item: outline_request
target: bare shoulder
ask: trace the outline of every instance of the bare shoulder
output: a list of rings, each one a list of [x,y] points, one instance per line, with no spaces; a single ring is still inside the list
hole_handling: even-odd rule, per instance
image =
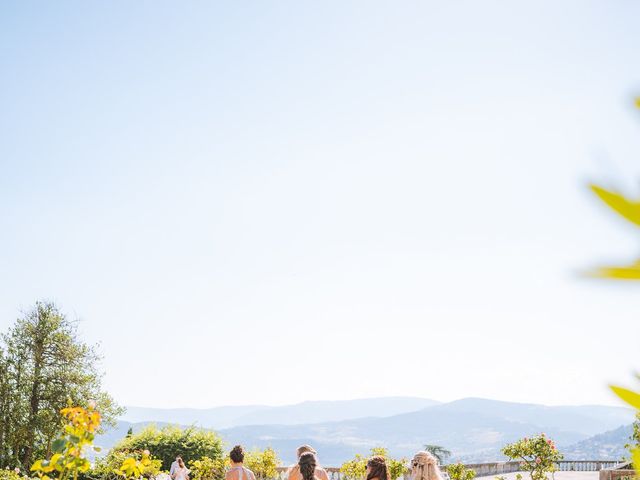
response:
[[[320,467],[317,467],[315,471],[315,476],[320,480],[329,480],[329,477],[327,472],[324,468]]]

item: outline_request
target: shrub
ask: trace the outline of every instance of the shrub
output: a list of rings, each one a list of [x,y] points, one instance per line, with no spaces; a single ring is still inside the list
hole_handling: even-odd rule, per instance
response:
[[[141,473],[135,477],[139,477],[150,478],[155,477],[160,471],[161,461],[150,457],[149,453],[142,451],[132,452],[110,451],[108,455],[96,460],[92,469],[87,472],[86,478],[96,480],[115,480],[126,475],[127,471],[135,473],[133,462],[140,462],[134,465]]]
[[[349,480],[360,480],[366,477],[366,466],[368,458],[360,454],[356,454],[355,458],[341,465],[340,472]],[[389,457],[387,448],[372,448],[370,456],[379,455],[385,458],[389,471],[392,480],[395,480],[407,472],[407,459],[396,460]]]
[[[5,469],[0,469],[0,480],[24,480],[30,478],[27,476],[21,476],[21,472],[19,468],[11,469],[8,467]]]
[[[517,460],[521,461],[522,469],[528,471],[532,480],[545,480],[548,473],[553,473],[556,469],[556,462],[564,458],[557,449],[553,441],[543,433],[539,435],[522,439],[512,444],[506,445],[501,452],[512,460]]]
[[[62,480],[78,480],[80,475],[86,475],[90,467],[90,463],[86,456],[88,450],[100,451],[93,445],[94,437],[100,426],[101,418],[99,412],[95,410],[95,402],[89,402],[88,408],[70,407],[60,410],[65,422],[63,429],[63,435],[55,440],[51,446],[53,453],[52,458],[36,460],[30,469],[42,480],[49,480],[53,479]],[[124,458],[120,466],[112,470],[125,479],[136,479],[143,476],[153,464],[148,451],[144,451],[139,460],[135,458]]]
[[[456,463],[447,466],[446,470],[451,480],[473,480],[476,476],[476,471],[472,469],[468,469],[461,463]]]
[[[221,459],[223,454],[222,443],[220,438],[215,432],[194,427],[182,428],[174,426],[169,426],[159,429],[152,425],[137,433],[123,439],[112,449],[111,453],[123,452],[128,453],[140,452],[146,450],[152,452],[154,456],[161,460],[161,470],[169,470],[171,464],[175,459],[176,455],[181,455],[185,463],[189,464],[194,461],[206,457],[215,460]]]
[[[245,456],[244,464],[251,470],[253,471],[257,479],[270,479],[278,477],[277,467],[279,466],[280,462],[274,449],[269,447],[262,451],[258,450],[249,451]]]
[[[223,480],[225,477],[225,472],[230,463],[228,457],[215,459],[206,456],[194,461],[189,464],[189,469],[191,470],[190,477],[194,480]]]

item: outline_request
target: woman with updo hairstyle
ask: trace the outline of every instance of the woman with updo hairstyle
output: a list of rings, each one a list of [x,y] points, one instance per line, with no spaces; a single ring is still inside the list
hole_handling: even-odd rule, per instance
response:
[[[367,463],[366,476],[366,480],[391,480],[391,479],[386,461],[384,457],[379,455],[375,455],[369,459]]]
[[[317,478],[315,474],[316,472],[317,462],[315,454],[311,452],[305,452],[300,455],[298,463],[299,472],[303,480],[316,480]]]
[[[316,466],[315,469],[314,476],[316,480],[329,480],[327,472],[319,464],[316,450],[309,445],[302,445],[295,451],[299,462],[290,467],[286,475],[286,480],[304,480],[300,468],[300,459],[304,454],[309,453],[313,455]],[[305,462],[310,462],[312,459],[306,459]]]
[[[411,463],[411,476],[412,480],[443,480],[443,478],[436,457],[427,451],[420,451],[415,454]]]
[[[243,465],[245,453],[243,447],[240,445],[235,445],[229,455],[231,462],[231,468],[226,473],[225,480],[256,480],[254,473]]]

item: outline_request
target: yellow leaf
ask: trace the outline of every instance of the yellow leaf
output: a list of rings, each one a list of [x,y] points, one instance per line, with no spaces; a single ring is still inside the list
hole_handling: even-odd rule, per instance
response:
[[[589,186],[595,194],[606,204],[624,218],[639,226],[640,226],[640,202],[636,201],[631,201],[619,193],[610,191],[593,184]]]
[[[639,108],[640,108],[640,97],[636,97],[634,102],[636,107]]]
[[[628,404],[638,410],[640,410],[640,394],[624,388],[615,386],[610,386],[613,392],[620,398]]]
[[[636,448],[634,448],[631,453],[632,453],[632,459],[635,471],[640,473],[640,449]]]
[[[639,260],[628,266],[600,267],[590,273],[590,275],[597,277],[621,280],[640,280],[640,260]]]
[[[37,460],[31,467],[31,471],[38,471],[42,469],[42,462],[41,460]]]

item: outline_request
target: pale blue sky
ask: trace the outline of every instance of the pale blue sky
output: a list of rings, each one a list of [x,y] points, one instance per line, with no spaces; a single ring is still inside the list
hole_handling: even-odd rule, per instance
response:
[[[593,178],[640,194],[640,115],[629,106],[640,87],[640,4],[631,1],[269,2],[30,2],[21,0],[0,5],[0,329],[5,330],[19,313],[41,297],[54,300],[70,315],[80,317],[83,338],[101,343],[107,387],[121,403],[151,406],[205,406],[412,394],[443,400],[474,396],[548,403],[616,403],[605,388],[607,381],[629,382],[640,361],[631,339],[639,337],[640,287],[583,280],[576,273],[601,261],[627,261],[638,251],[638,235],[599,206],[584,187]]]

